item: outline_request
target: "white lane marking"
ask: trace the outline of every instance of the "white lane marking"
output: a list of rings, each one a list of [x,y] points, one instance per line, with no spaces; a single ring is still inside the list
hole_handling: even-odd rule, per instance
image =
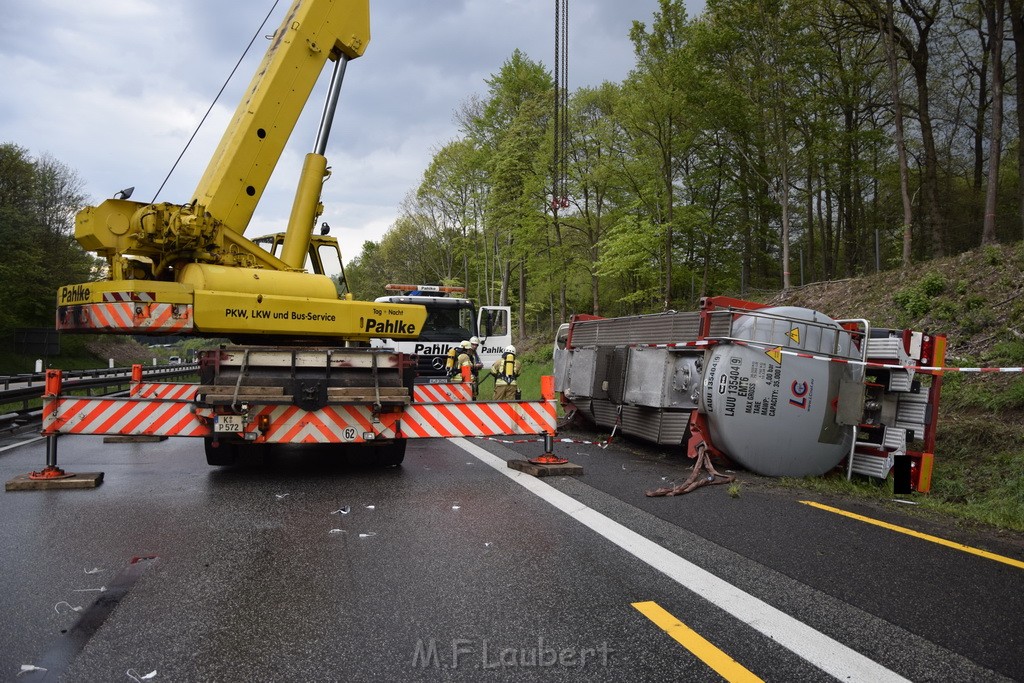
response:
[[[33,443],[37,442],[46,438],[45,436],[40,436],[32,439],[26,440],[15,444],[0,448],[0,452],[2,452],[16,448]]]
[[[876,662],[723,580],[534,477],[508,467],[506,461],[462,438],[449,440],[552,505],[688,589],[837,679],[846,680],[882,682],[907,680]]]

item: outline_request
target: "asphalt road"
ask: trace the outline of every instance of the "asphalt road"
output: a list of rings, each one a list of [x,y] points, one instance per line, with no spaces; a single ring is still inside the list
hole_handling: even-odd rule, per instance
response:
[[[120,681],[151,674],[154,681],[331,681],[591,679],[613,681],[825,680],[1024,681],[1024,569],[801,504],[810,499],[1022,562],[1024,545],[1020,536],[957,528],[890,508],[796,492],[744,473],[738,497],[714,486],[677,498],[645,498],[642,491],[685,478],[687,464],[661,450],[619,441],[607,449],[559,443],[556,450],[586,468],[583,476],[536,479],[505,468],[504,459],[540,454],[538,444],[507,445],[480,440],[411,442],[404,466],[386,471],[341,466],[330,451],[285,451],[250,466],[220,470],[206,466],[200,441],[181,439],[142,444],[105,444],[101,437],[61,437],[58,461],[69,471],[104,471],[104,484],[93,490],[6,492],[0,499],[0,680]],[[0,452],[0,475],[6,480],[45,464],[45,442],[36,441]],[[667,631],[639,609],[651,601],[670,616]],[[126,570],[133,557],[157,557]],[[23,665],[48,667],[18,676]]]

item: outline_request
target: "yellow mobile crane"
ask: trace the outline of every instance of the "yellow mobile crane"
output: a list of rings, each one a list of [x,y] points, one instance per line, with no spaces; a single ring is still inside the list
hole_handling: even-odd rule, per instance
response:
[[[225,347],[201,356],[201,383],[195,395],[196,415],[207,415],[206,451],[210,464],[233,464],[246,442],[265,443],[272,430],[273,411],[257,415],[253,406],[286,405],[311,413],[333,404],[373,408],[360,429],[345,426],[345,442],[370,441],[384,463],[401,463],[405,444],[400,431],[376,429],[382,412],[401,412],[410,400],[412,364],[391,349],[368,349],[370,338],[412,339],[418,336],[427,315],[423,306],[354,301],[349,293],[341,296],[329,275],[304,271],[314,226],[323,211],[320,189],[330,174],[324,154],[347,62],[362,55],[370,38],[368,0],[295,0],[272,41],[189,203],[140,203],[118,196],[77,214],[75,235],[82,246],[106,259],[106,280],[64,286],[58,293],[57,328],[64,331],[134,334],[188,334],[227,338],[247,346]],[[326,61],[334,61],[334,70],[313,152],[306,156],[283,243],[277,256],[243,236],[273,170]],[[280,437],[278,441],[305,440],[299,430]],[[57,418],[52,433],[65,433],[68,425]]]
[[[294,0],[189,203],[137,203],[122,195],[82,211],[76,219],[76,237],[84,247],[106,258],[106,280],[65,286],[58,293],[57,328],[66,331],[136,334],[189,334],[229,338],[235,345],[200,353],[200,384],[146,383],[137,365],[128,397],[64,396],[60,370],[47,371],[42,433],[47,436],[47,467],[29,478],[50,479],[69,476],[56,466],[57,436],[75,434],[172,436],[203,438],[210,465],[230,465],[254,446],[278,444],[350,444],[364,457],[386,466],[402,463],[408,438],[544,434],[545,450],[551,453],[556,411],[552,390],[545,390],[542,401],[474,402],[462,385],[415,384],[416,359],[388,347],[371,348],[370,339],[418,339],[427,317],[426,307],[403,301],[359,302],[339,293],[321,262],[321,249],[339,250],[333,237],[312,234],[321,212],[320,191],[329,173],[324,152],[347,62],[363,54],[369,39],[368,0]],[[315,82],[328,59],[335,65],[314,150],[306,158],[285,234],[251,240],[242,236]],[[302,269],[308,257],[312,274]]]

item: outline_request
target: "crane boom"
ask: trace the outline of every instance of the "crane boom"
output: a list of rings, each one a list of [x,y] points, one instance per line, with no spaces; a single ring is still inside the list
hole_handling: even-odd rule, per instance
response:
[[[293,5],[275,34],[265,55],[193,194],[193,199],[235,232],[244,233],[282,152],[327,60],[354,59],[362,55],[370,39],[368,0],[335,0],[331,2],[304,2]]]
[[[110,198],[77,214],[75,235],[82,246],[107,260],[105,280],[66,286],[58,293],[57,328],[61,330],[132,334],[187,334],[295,342],[329,339],[365,341],[386,331],[403,339],[417,336],[427,314],[421,306],[387,306],[341,298],[331,277],[302,270],[312,231],[322,210],[319,193],[329,173],[323,151],[345,63],[362,55],[370,38],[368,0],[294,0],[244,95],[189,203],[180,205],[165,202],[150,204]],[[243,236],[273,171],[326,62],[337,64],[315,151],[306,156],[280,259]]]

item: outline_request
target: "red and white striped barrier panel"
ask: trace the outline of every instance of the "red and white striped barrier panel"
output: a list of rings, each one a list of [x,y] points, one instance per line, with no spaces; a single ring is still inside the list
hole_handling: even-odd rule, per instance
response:
[[[258,443],[346,443],[395,438],[439,438],[485,436],[555,434],[557,407],[553,398],[544,401],[490,402],[462,401],[412,404],[395,411],[375,411],[371,405],[328,405],[316,410],[306,410],[293,405],[251,405],[241,424],[247,441]],[[141,366],[133,366],[133,383],[130,397],[61,397],[62,376],[59,370],[48,370],[43,410],[43,433],[47,435],[70,434],[142,435],[200,437],[234,433],[215,431],[217,409],[193,403],[198,385],[188,384],[141,382]]]
[[[415,384],[413,388],[413,401],[417,403],[442,403],[454,401],[472,401],[472,385],[468,383],[439,383],[435,384]]]
[[[156,292],[141,292],[129,291],[127,292],[103,292],[103,302],[156,302]]]
[[[191,403],[183,401],[166,401],[157,399],[82,397],[44,398],[42,434],[95,434],[120,435],[188,436],[192,437],[207,436],[211,428],[194,414]]]
[[[132,383],[130,390],[130,395],[137,398],[149,398],[190,401],[194,399],[198,388],[196,383],[177,383],[145,382],[143,383]]]
[[[191,330],[193,326],[191,306],[184,304],[154,303],[108,302],[104,303],[85,304],[71,307],[57,314],[57,329],[78,330],[115,331],[136,330],[140,333],[171,333]]]
[[[314,411],[304,410],[292,405],[254,407],[245,431],[257,431],[261,421],[267,428],[255,438],[255,443],[353,443],[376,439],[444,438],[501,435],[554,433],[555,402],[531,402],[499,402],[412,404],[400,412],[383,412],[374,417],[372,407],[357,405],[330,405]]]
[[[488,436],[526,434],[555,434],[557,408],[555,401],[521,401],[517,402],[478,402],[451,404],[412,404],[405,411],[401,422],[402,435],[408,438],[422,438],[472,436]]]
[[[437,438],[554,433],[556,406],[553,401],[490,402],[411,405],[401,412],[382,412],[375,417],[371,406],[333,405],[313,411],[304,410],[292,405],[252,406],[244,431],[256,434],[250,439],[256,443],[351,443],[376,439],[407,438]],[[149,399],[134,397],[114,399],[97,397],[50,397],[45,402],[42,433],[47,434],[139,435],[196,437],[212,437],[214,411],[208,408],[197,408],[188,400]]]

